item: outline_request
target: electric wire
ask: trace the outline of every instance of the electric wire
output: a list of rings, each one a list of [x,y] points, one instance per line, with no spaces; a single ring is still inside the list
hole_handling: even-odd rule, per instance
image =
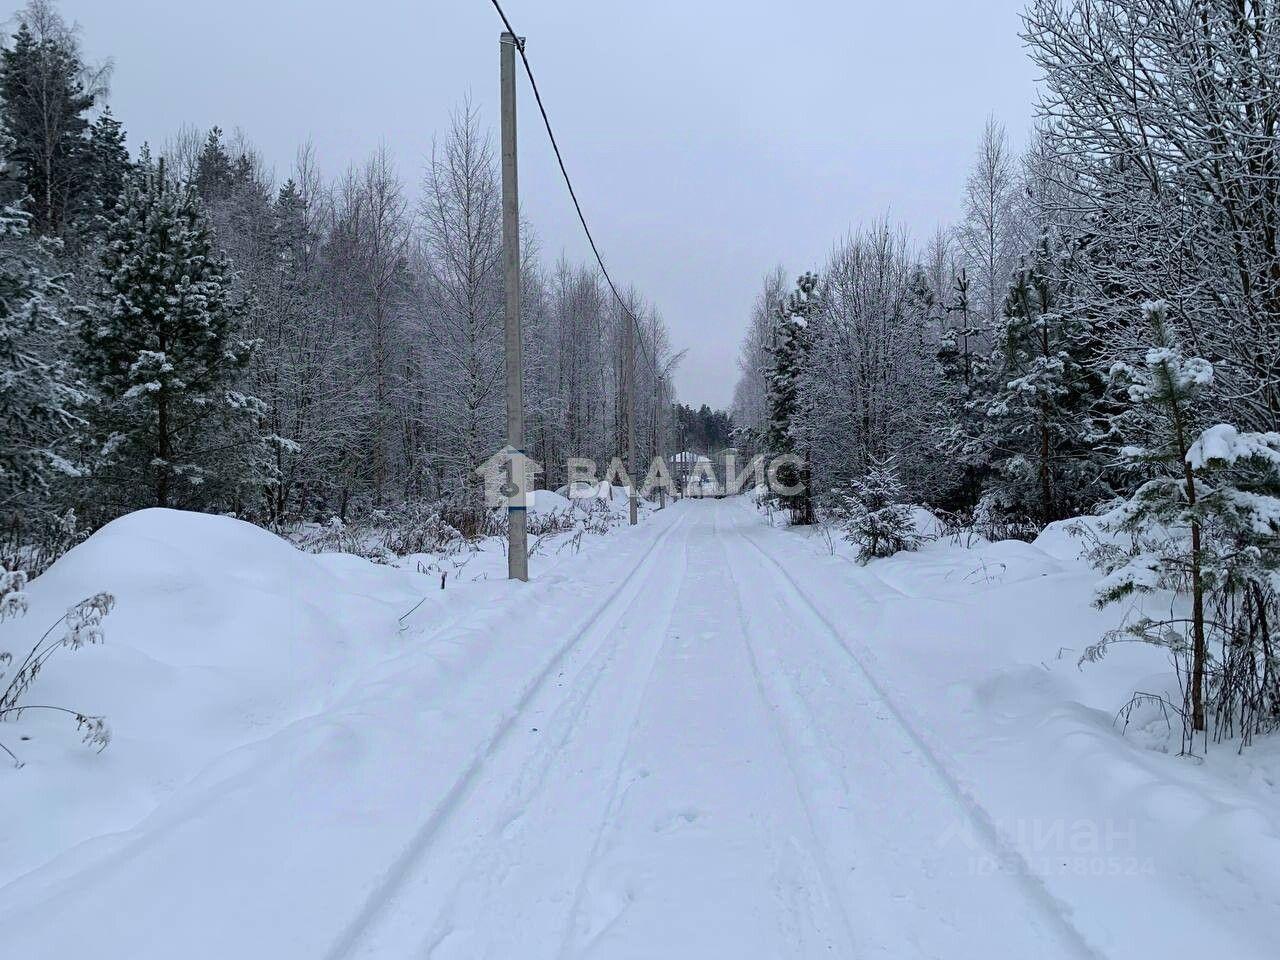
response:
[[[649,350],[640,321],[624,300],[608,270],[589,226],[568,171],[527,55],[524,48],[524,42],[514,28],[497,0],[490,0],[508,32],[514,39],[514,45],[520,57],[563,179],[583,230],[598,266],[623,314],[630,320],[635,332],[635,337],[647,359],[655,378],[660,376],[655,356]]]

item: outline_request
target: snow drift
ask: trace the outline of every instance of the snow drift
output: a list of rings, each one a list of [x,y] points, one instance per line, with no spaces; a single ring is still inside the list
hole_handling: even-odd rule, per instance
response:
[[[489,575],[502,561],[501,545],[492,540],[441,589],[439,577],[341,555],[308,555],[259,528],[223,517],[151,509],[122,518],[95,534],[31,585],[29,616],[0,625],[0,649],[22,649],[73,602],[102,589],[118,596],[103,644],[52,660],[33,691],[42,700],[105,715],[115,731],[111,746],[100,754],[82,746],[72,726],[35,714],[0,728],[27,761],[21,770],[0,764],[0,821],[18,828],[0,831],[0,921],[7,956],[65,956],[218,958],[237,955],[320,957],[397,862],[430,810],[447,809],[494,742],[510,730],[519,705],[593,613],[589,598],[610,594],[651,550],[655,536],[644,527],[620,529],[542,558],[535,583],[517,586]],[[517,597],[524,605],[518,618],[509,611]]]
[[[81,839],[134,823],[211,758],[238,745],[270,734],[300,717],[318,711],[359,665],[387,654],[401,617],[431,584],[427,577],[351,558],[308,555],[252,524],[216,516],[153,508],[114,521],[64,557],[29,587],[29,614],[0,625],[0,649],[24,652],[71,604],[103,589],[115,595],[118,604],[105,623],[106,643],[52,658],[30,691],[26,702],[51,703],[106,717],[116,742],[100,755],[86,750],[65,718],[28,712],[19,723],[0,726],[0,735],[27,765],[20,771],[0,770],[0,818],[24,828],[0,833],[0,885]]]
[[[1179,699],[1177,681],[1164,650],[1144,644],[1117,644],[1101,663],[1079,663],[1083,652],[1130,611],[1123,608],[1097,609],[1092,602],[1100,576],[1082,555],[1092,543],[1115,536],[1099,528],[1097,518],[1083,517],[1048,525],[1035,542],[974,540],[968,547],[945,538],[860,568],[851,561],[852,547],[836,539],[832,557],[823,538],[780,530],[772,540],[776,557],[805,572],[806,587],[828,610],[844,610],[852,643],[881,682],[942,758],[970,801],[990,819],[1012,858],[1007,864],[977,858],[974,871],[1010,869],[1035,875],[1104,956],[1266,956],[1280,912],[1271,892],[1280,886],[1280,738],[1264,738],[1240,754],[1235,743],[1211,744],[1204,758],[1178,758],[1178,720],[1144,699],[1125,711],[1137,692]],[[968,844],[968,838],[946,834],[938,842]],[[1170,604],[1163,595],[1148,602]]]

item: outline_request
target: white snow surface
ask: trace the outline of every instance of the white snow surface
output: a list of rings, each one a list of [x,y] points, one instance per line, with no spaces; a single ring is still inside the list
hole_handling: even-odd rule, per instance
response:
[[[535,490],[528,495],[528,509],[530,513],[544,514],[568,511],[574,507],[574,502],[566,496],[554,491],[544,490]]]
[[[1280,464],[1280,433],[1272,432],[1263,433],[1251,432],[1241,433],[1231,424],[1217,424],[1203,431],[1187,452],[1186,461],[1193,469],[1201,469],[1214,463],[1235,464],[1238,460],[1257,457],[1275,464]]]
[[[1231,744],[1211,748],[1203,762],[1174,756],[1159,712],[1144,707],[1124,730],[1112,720],[1134,691],[1169,692],[1174,679],[1157,649],[1118,645],[1103,663],[1077,668],[1080,652],[1120,615],[1089,606],[1096,580],[1065,524],[1048,529],[1037,544],[928,542],[921,551],[857,567],[845,543],[770,526],[745,498],[679,502],[568,554],[534,559],[534,582],[450,581],[340,555],[308,556],[268,533],[234,520],[162,510],[133,514],[105,528],[31,585],[28,617],[0,625],[0,649],[20,649],[73,602],[104,588],[119,597],[103,645],[56,657],[32,690],[37,699],[107,716],[116,737],[102,754],[85,749],[63,722],[32,714],[0,731],[27,766],[0,770],[0,956],[18,958],[564,958],[973,958],[1272,957],[1280,912],[1280,748],[1268,739],[1238,755]]]

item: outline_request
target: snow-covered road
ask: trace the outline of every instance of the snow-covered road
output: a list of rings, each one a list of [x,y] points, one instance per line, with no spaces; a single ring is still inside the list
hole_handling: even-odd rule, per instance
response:
[[[984,658],[1002,649],[979,607],[908,593],[929,582],[942,593],[960,586],[950,574],[975,562],[961,550],[864,570],[816,554],[791,532],[772,528],[744,500],[683,502],[523,586],[488,583],[453,594],[454,612],[403,638],[385,637],[387,651],[279,730],[213,757],[137,824],[84,841],[0,889],[0,923],[7,957],[256,958],[283,960],[534,958],[943,958],[1116,957],[1151,935],[1187,945],[1236,939],[1234,957],[1253,956],[1251,933],[1227,917],[1142,919],[1143,905],[1178,903],[1200,880],[1176,860],[1130,873],[1054,874],[1028,857],[1045,849],[1010,838],[1008,810],[1031,811],[1046,822],[1131,815],[1122,803],[1097,808],[1051,779],[1061,763],[1036,767],[1034,738],[988,737],[992,722],[962,699],[908,698],[880,658],[891,650],[896,671],[928,675],[917,640],[947,618],[993,637]],[[1038,599],[1074,583],[1028,547],[1022,564]],[[1271,844],[1275,821],[1219,789],[1221,810]],[[1136,772],[1124,740],[1100,732],[1091,766]],[[1173,767],[1146,775],[1165,799],[1192,795]],[[1140,908],[1136,927],[1112,915],[1118,890]],[[1122,818],[1118,838],[1137,863],[1137,831]],[[1276,906],[1263,887],[1251,913],[1260,924]],[[1235,875],[1238,843],[1211,865]],[[1143,824],[1142,845],[1179,822]],[[1070,729],[1075,743],[1094,736],[1088,716]],[[945,668],[957,642],[934,649]],[[964,736],[946,737],[939,716]],[[280,579],[297,582],[281,557]]]
[[[975,878],[969,849],[940,842],[959,825],[983,828],[927,750],[844,647],[826,619],[753,539],[759,523],[735,505],[708,501],[678,512],[631,588],[612,600],[569,661],[522,709],[513,735],[486,756],[481,773],[443,817],[431,816],[412,846],[412,859],[380,886],[328,956],[692,958],[729,957],[1076,957],[1090,954],[1035,882],[1009,873]]]

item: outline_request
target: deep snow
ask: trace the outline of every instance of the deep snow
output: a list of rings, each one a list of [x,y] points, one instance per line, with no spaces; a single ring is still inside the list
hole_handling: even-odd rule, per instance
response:
[[[6,957],[682,957],[1271,957],[1280,911],[1280,751],[1266,739],[1240,756],[1224,744],[1200,762],[1162,752],[1175,743],[1155,712],[1139,712],[1124,733],[1114,715],[1135,690],[1167,690],[1174,680],[1157,649],[1117,646],[1103,663],[1078,668],[1079,654],[1121,615],[1089,607],[1096,574],[1077,558],[1081,544],[1060,524],[1033,543],[938,543],[860,568],[840,540],[770,527],[745,499],[679,503],[631,528],[534,560],[535,582],[521,589],[486,573],[502,555],[482,556],[442,592],[437,577],[339,555],[307,555],[259,529],[226,518],[148,510],[108,526],[32,584],[29,616],[0,626],[0,649],[16,649],[76,600],[105,588],[119,597],[103,645],[59,656],[36,683],[38,699],[108,716],[115,740],[101,755],[85,749],[63,722],[33,715],[0,731],[28,765],[0,772],[0,924]]]

